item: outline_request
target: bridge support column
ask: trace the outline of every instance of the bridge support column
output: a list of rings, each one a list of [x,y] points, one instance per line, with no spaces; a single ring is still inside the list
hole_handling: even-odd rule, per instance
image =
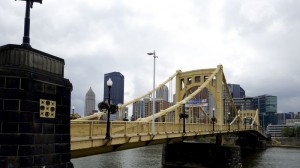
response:
[[[253,150],[262,149],[266,149],[267,147],[267,145],[266,140],[262,140],[258,138],[241,137],[239,137],[236,143],[241,147],[242,151]]]
[[[70,109],[72,84],[68,80],[64,78],[64,60],[46,53],[31,48],[27,48],[19,45],[6,45],[0,47],[0,167],[74,167],[70,161]]]
[[[224,136],[221,134],[217,134],[216,137],[216,145],[220,145],[219,146],[223,145],[223,144],[225,141]]]
[[[188,142],[181,142],[179,143],[165,144],[163,148],[162,159],[162,163],[164,166],[187,167],[222,167],[226,168],[241,167],[241,161],[240,148],[237,146],[220,146],[216,144]]]

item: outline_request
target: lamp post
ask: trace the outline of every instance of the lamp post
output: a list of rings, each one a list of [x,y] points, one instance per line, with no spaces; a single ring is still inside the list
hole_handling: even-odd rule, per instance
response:
[[[127,111],[124,112],[124,117],[123,121],[128,121],[127,116]]]
[[[183,133],[187,132],[185,130],[185,117],[186,119],[185,114],[185,105],[183,105],[183,116],[184,114],[183,119]]]
[[[111,100],[110,95],[111,87],[113,84],[113,82],[110,77],[107,82],[108,90],[108,103],[107,118],[106,136],[105,139],[109,139],[111,138],[110,135],[110,110],[111,112],[110,107],[110,98]]]
[[[228,112],[227,122],[228,124],[228,129],[230,132],[230,112]]]
[[[153,55],[154,60],[154,64],[153,79],[153,97],[152,102],[153,100],[152,105],[153,103],[152,112],[152,135],[154,135],[155,131],[155,123],[154,125],[155,119],[154,115],[155,113],[155,59],[159,57],[155,55],[155,51],[154,49],[153,53],[146,53],[149,55]]]
[[[213,108],[213,118],[212,116],[211,120],[213,124],[213,132],[214,130],[214,124],[216,120],[215,116],[214,115],[215,108]]]
[[[182,104],[182,113],[180,114],[180,118],[184,119],[183,120],[183,133],[186,133],[185,124],[185,119],[188,118],[188,114],[185,113],[185,104]]]
[[[75,118],[74,113],[75,108],[76,107],[72,106],[72,119],[74,119]]]
[[[245,129],[246,131],[246,117],[244,117],[244,121]]]

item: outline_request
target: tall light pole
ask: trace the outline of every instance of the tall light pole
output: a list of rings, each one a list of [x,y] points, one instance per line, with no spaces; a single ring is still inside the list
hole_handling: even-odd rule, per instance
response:
[[[107,82],[108,90],[108,103],[107,118],[106,136],[105,139],[109,139],[111,138],[110,135],[110,110],[111,112],[110,107],[110,98],[111,100],[110,95],[111,87],[113,84],[113,82],[110,77]]]
[[[155,55],[155,51],[154,49],[153,53],[146,53],[149,55],[153,55],[154,60],[154,64],[153,79],[153,100],[152,98],[153,103],[151,104],[153,104],[152,115],[152,135],[154,135],[155,131],[155,122],[154,124],[155,120],[155,116],[154,118],[155,112],[155,59],[159,57]]]
[[[228,129],[230,132],[230,112],[228,112],[227,122],[228,124]]]
[[[213,130],[214,132],[214,128],[216,119],[214,114],[215,110],[215,108],[211,109],[213,110],[213,117],[211,119],[213,123]]]
[[[75,118],[74,114],[75,106],[72,106],[72,119],[76,119]]]
[[[184,119],[183,120],[183,133],[186,133],[185,125],[186,123],[185,124],[185,119],[189,117],[188,116],[185,112],[185,104],[182,104],[182,113],[180,114],[180,118]]]
[[[244,117],[244,121],[245,129],[246,131],[246,117]]]

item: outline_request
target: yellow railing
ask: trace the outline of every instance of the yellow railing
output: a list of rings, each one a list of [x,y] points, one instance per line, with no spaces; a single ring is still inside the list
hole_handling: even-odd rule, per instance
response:
[[[152,122],[137,122],[115,121],[111,122],[110,132],[111,136],[130,136],[128,135],[152,134]],[[83,121],[71,121],[71,137],[89,137],[104,136],[106,133],[106,122],[97,121],[89,120]],[[179,133],[183,133],[183,127],[182,123],[171,123],[155,122],[155,134],[162,134]],[[250,129],[259,131],[258,127],[252,127],[249,125],[245,126],[240,124],[241,125],[218,125],[214,124],[214,132],[226,132],[231,131],[246,130]],[[195,132],[199,133],[204,132],[213,132],[213,125],[211,124],[187,123],[185,126],[185,130],[188,134],[188,132]]]

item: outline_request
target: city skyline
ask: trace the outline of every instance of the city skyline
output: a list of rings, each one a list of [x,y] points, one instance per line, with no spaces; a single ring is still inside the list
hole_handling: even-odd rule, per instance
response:
[[[300,127],[300,65],[299,53],[300,31],[300,0],[256,0],[248,1],[228,0],[222,1],[142,0],[117,0],[61,1],[25,0],[0,2],[0,145],[0,167],[166,167],[200,167],[204,166],[213,167],[284,167],[295,167],[299,166],[298,154]]]

